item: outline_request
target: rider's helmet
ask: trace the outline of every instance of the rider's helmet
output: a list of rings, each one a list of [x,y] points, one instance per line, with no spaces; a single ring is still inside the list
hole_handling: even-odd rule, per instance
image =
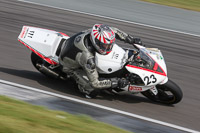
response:
[[[90,37],[93,47],[94,46],[98,53],[105,55],[106,54],[110,53],[112,49],[113,45],[115,41],[115,34],[112,29],[108,26],[103,24],[95,24],[92,29]]]

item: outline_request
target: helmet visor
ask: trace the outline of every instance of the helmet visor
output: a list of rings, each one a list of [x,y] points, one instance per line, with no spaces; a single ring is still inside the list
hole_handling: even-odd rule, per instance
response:
[[[95,37],[95,42],[99,48],[102,52],[107,52],[111,51],[113,46],[114,42],[110,43],[111,44],[106,44],[101,42],[97,39]]]

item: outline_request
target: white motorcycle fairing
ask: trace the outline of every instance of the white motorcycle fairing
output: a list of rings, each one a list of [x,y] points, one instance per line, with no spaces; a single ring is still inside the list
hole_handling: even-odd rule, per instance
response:
[[[145,91],[149,89],[155,94],[157,94],[158,93],[156,87],[157,84],[163,84],[167,82],[168,81],[166,64],[165,63],[164,58],[159,50],[155,48],[147,48],[137,45],[136,46],[150,58],[155,62],[153,69],[149,69],[133,65],[128,64],[124,67],[131,73],[133,73],[139,75],[139,77],[143,80],[144,84],[143,86],[139,86],[132,84],[127,85],[125,88],[122,88],[123,90],[128,91],[134,93],[141,92]],[[96,54],[95,58],[96,66],[99,72],[105,74],[109,74],[117,71],[123,68],[127,60],[126,51],[120,47],[116,44],[113,47],[112,51],[109,54],[105,55],[101,55],[97,53]],[[159,72],[158,70],[159,68]]]
[[[99,73],[105,74],[109,74],[117,71],[123,68],[124,64],[126,63],[125,50],[120,47],[116,44],[114,44],[112,50],[109,54],[105,55],[98,54],[97,51],[95,55],[95,60],[96,66],[98,70]]]
[[[49,63],[53,65],[59,64],[58,63],[58,57],[56,54],[56,52],[60,44],[61,43],[65,40],[69,38],[69,36],[63,33],[54,31],[52,30],[44,29],[35,27],[27,26],[23,26],[22,30],[19,36],[18,37],[18,41],[20,42],[27,47],[33,52]]]
[[[139,46],[138,47],[140,48],[140,52],[146,53],[145,54],[148,58],[154,62],[153,67],[152,69],[142,67],[128,64],[127,66],[126,64],[126,69],[130,72],[139,75],[145,84],[145,86],[153,86],[159,84],[163,84],[167,82],[168,81],[167,74],[167,70],[165,62],[161,52],[158,49],[154,48],[147,48]]]

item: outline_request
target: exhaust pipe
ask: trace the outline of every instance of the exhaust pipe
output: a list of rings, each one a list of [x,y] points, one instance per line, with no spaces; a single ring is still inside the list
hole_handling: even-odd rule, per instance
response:
[[[42,64],[37,63],[36,66],[40,72],[44,73],[45,74],[54,78],[59,78],[63,80],[66,80],[71,78],[70,75],[66,75],[68,74],[64,75],[63,74],[61,75],[58,73],[50,69]]]
[[[38,67],[39,71],[48,75],[55,78],[59,78],[61,76],[59,74],[55,72],[43,65],[37,63],[36,66]]]

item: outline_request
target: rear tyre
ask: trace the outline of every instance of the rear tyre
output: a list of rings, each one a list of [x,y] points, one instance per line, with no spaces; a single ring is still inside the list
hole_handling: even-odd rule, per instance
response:
[[[157,85],[156,87],[158,91],[158,94],[157,95],[153,94],[150,90],[148,90],[144,92],[141,93],[149,99],[156,102],[167,104],[174,104],[178,103],[182,100],[183,94],[179,86],[172,81],[170,80],[168,80],[168,82],[162,85]]]
[[[43,63],[43,59],[41,58],[33,52],[31,54],[31,60],[34,67],[39,71],[39,68],[35,65],[38,63],[42,64]]]
[[[51,65],[46,62],[44,62],[44,60],[36,54],[33,52],[31,54],[31,61],[34,67],[40,72],[44,75],[49,78],[53,78],[53,76],[50,76],[50,75],[40,71],[38,67],[37,68],[36,64],[42,64],[46,63],[47,65]]]

